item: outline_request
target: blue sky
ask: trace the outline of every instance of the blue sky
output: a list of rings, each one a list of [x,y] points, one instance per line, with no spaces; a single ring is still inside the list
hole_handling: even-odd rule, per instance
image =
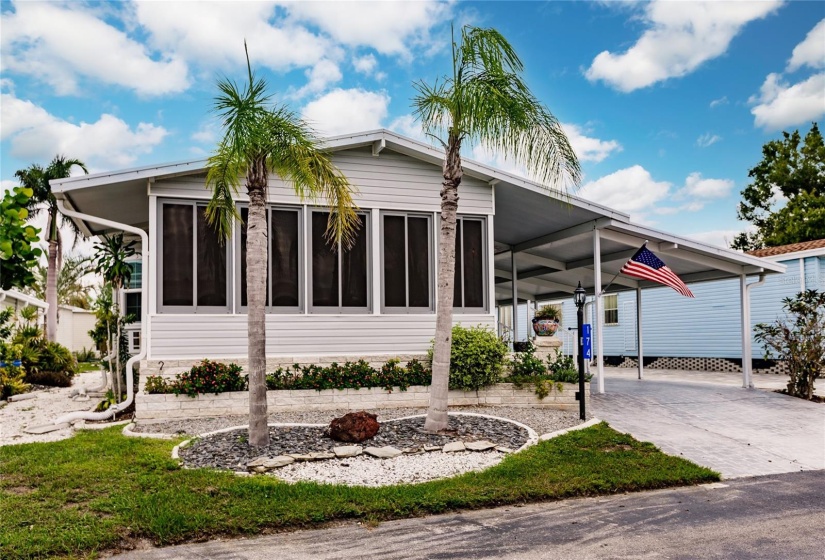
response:
[[[46,164],[56,152],[84,160],[94,172],[203,157],[212,149],[219,132],[209,110],[218,75],[244,80],[243,39],[248,41],[253,65],[268,81],[278,101],[288,103],[324,133],[337,134],[385,127],[416,138],[422,137],[411,115],[412,81],[431,81],[449,70],[449,23],[491,26],[502,32],[524,60],[528,84],[564,125],[582,163],[584,179],[578,194],[625,211],[641,223],[722,246],[745,226],[736,220],[736,206],[749,169],[760,161],[762,145],[788,129],[806,131],[825,114],[825,3],[821,2],[425,2],[117,2],[3,2],[0,24],[2,186],[12,187],[14,171],[35,162]],[[464,155],[514,171],[512,165],[479,147],[469,146]]]

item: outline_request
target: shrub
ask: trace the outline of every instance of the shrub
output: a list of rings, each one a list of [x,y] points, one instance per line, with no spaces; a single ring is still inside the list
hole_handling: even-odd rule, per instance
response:
[[[508,347],[490,328],[480,326],[467,328],[458,325],[453,327],[452,338],[449,385],[450,389],[475,390],[497,383],[500,377]],[[432,360],[432,346],[428,354]]]
[[[517,377],[543,375],[547,373],[547,369],[542,360],[535,355],[535,347],[533,343],[528,341],[522,352],[518,352],[514,354],[511,376]]]
[[[77,362],[71,352],[65,347],[55,342],[46,342],[41,346],[38,358],[38,369],[42,372],[55,372],[62,373],[70,378],[76,374],[78,370]]]
[[[145,387],[144,389],[147,394],[163,394],[172,392],[166,380],[160,376],[147,376]]]
[[[10,396],[27,392],[30,387],[24,382],[25,370],[22,366],[17,366],[13,365],[20,357],[21,349],[20,345],[14,345],[0,342],[0,399],[6,399]]]
[[[82,348],[82,349],[74,353],[76,358],[77,362],[81,363],[90,362],[94,362],[97,358],[96,353],[93,348]]]
[[[556,350],[556,355],[554,360],[548,359],[548,375],[551,380],[564,383],[578,383],[579,379],[579,375],[577,366],[573,360],[572,356],[562,355],[560,350]],[[593,375],[586,374],[585,380],[589,382]]]
[[[72,376],[64,372],[56,371],[36,371],[27,372],[25,376],[25,381],[32,384],[56,387],[70,387],[72,384]]]
[[[242,368],[236,364],[224,364],[204,359],[200,364],[194,366],[187,372],[176,375],[175,381],[170,384],[173,394],[185,394],[192,397],[202,393],[212,393],[217,394],[222,392],[247,390],[247,378],[241,375]]]
[[[814,394],[814,382],[822,375],[825,364],[825,293],[814,290],[808,290],[798,293],[794,298],[784,298],[783,305],[790,319],[786,321],[777,320],[774,324],[757,324],[755,328],[756,333],[755,338],[764,344],[767,359],[773,353],[786,362],[790,376],[787,386],[787,394],[810,400]]]
[[[429,385],[432,373],[417,360],[411,360],[405,367],[401,367],[398,359],[390,359],[378,371],[365,361],[347,362],[342,365],[334,363],[326,367],[314,365],[301,366],[295,363],[291,368],[280,368],[266,377],[267,387],[270,390],[301,389],[313,389],[318,390],[333,389],[381,387],[389,391],[398,386],[402,391],[413,385]]]

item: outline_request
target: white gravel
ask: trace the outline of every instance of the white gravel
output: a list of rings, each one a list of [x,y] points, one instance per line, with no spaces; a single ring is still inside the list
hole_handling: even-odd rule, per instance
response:
[[[70,412],[92,410],[100,400],[95,398],[85,401],[73,401],[69,396],[75,387],[87,386],[92,387],[98,385],[102,374],[98,371],[79,374],[74,379],[74,387],[44,389],[32,392],[37,398],[14,402],[9,402],[0,409],[0,446],[37,442],[57,441],[71,437],[74,432],[72,427],[44,434],[27,434],[22,431],[25,427],[44,425],[52,422],[63,414]]]
[[[450,477],[470,471],[480,471],[498,464],[506,454],[495,451],[488,452],[469,452],[449,453],[435,452],[412,455],[404,455],[391,459],[384,460],[363,456],[345,459],[336,459],[314,462],[293,463],[273,471],[268,474],[288,482],[311,481],[322,483],[373,487],[405,483],[414,484],[436,479]]]

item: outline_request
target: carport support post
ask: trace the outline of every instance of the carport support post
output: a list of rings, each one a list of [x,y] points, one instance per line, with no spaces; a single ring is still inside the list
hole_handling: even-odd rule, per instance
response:
[[[641,287],[637,287],[636,292],[637,315],[636,319],[637,339],[637,350],[638,372],[638,379],[643,380],[643,350],[642,327],[642,291]]]
[[[600,231],[597,227],[593,232],[594,275],[595,310],[597,327],[596,334],[597,368],[597,392],[600,394],[604,393],[604,366],[603,343],[603,317],[601,293],[602,289],[601,270]]]
[[[746,274],[740,274],[740,281],[741,310],[742,332],[742,388],[751,388],[752,384],[750,380],[751,352],[750,313],[750,307],[749,294],[747,288],[747,278]]]
[[[512,340],[512,349],[515,353],[515,343],[517,338],[518,326],[519,323],[518,318],[518,298],[517,275],[517,270],[516,251],[511,251],[512,284],[512,327],[513,331]]]

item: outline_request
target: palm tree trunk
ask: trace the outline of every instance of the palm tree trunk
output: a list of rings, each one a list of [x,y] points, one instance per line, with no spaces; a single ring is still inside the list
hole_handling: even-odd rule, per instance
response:
[[[456,218],[459,197],[457,191],[462,178],[460,151],[461,142],[458,136],[451,132],[448,143],[443,173],[444,180],[442,184],[438,268],[436,330],[435,334],[432,367],[432,378],[430,390],[430,401],[424,428],[428,432],[437,432],[449,428],[448,409],[449,378],[452,335],[452,318],[454,290],[455,266]]]
[[[58,272],[57,268],[58,246],[57,239],[51,238],[48,244],[48,263],[46,283],[46,302],[48,305],[46,321],[46,339],[53,342],[57,339],[57,315],[58,311],[57,288],[57,280]]]
[[[269,432],[267,424],[267,409],[265,376],[266,358],[266,340],[265,311],[268,261],[268,243],[265,199],[267,175],[263,162],[256,162],[250,168],[247,179],[249,202],[247,230],[247,266],[248,334],[249,402],[250,409],[249,420],[249,445],[254,446],[267,446],[269,442]]]

